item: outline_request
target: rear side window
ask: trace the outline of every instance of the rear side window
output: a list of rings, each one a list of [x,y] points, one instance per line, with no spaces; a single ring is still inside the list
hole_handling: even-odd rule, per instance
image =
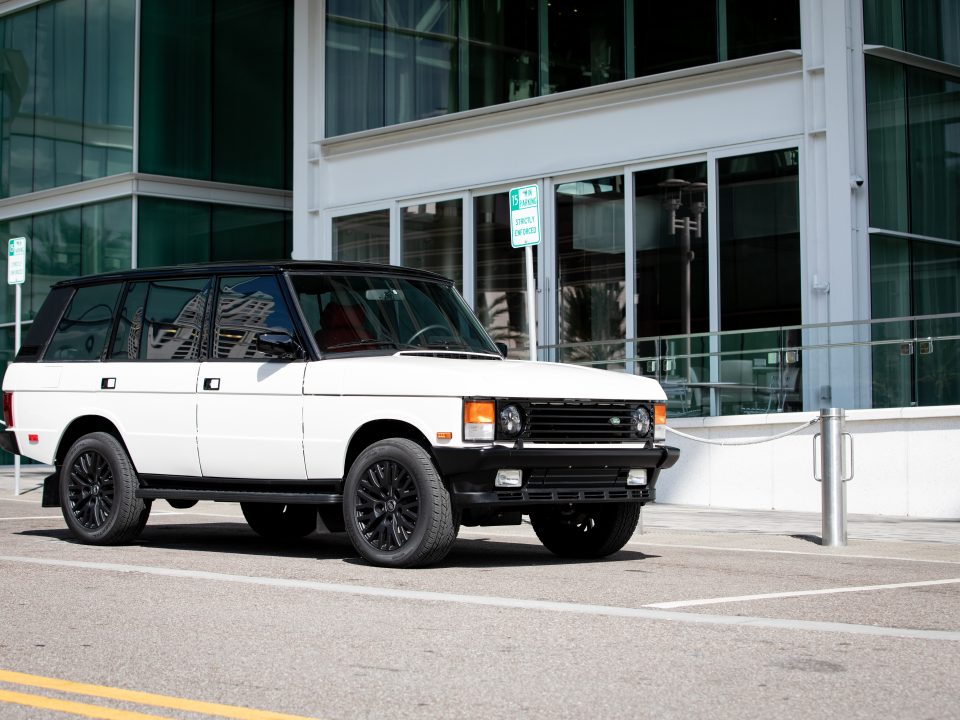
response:
[[[109,357],[118,360],[198,360],[201,355],[202,331],[210,285],[210,278],[192,278],[183,280],[151,280],[130,284],[120,310],[116,332]]]
[[[112,326],[114,312],[123,283],[113,283],[78,288],[58,324],[44,355],[44,361],[66,362],[100,360],[106,341]]]
[[[295,338],[296,334],[288,308],[276,277],[271,275],[259,276],[233,277],[220,278],[217,306],[216,325],[216,346],[214,356],[218,359],[264,359],[272,357],[257,350],[257,336],[264,333],[285,333]]]

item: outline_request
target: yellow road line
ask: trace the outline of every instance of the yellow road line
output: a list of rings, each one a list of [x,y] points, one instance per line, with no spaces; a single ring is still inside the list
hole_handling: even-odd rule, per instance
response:
[[[13,671],[0,670],[0,681],[15,684],[127,702],[240,720],[315,720],[310,718],[256,709],[198,701],[188,699],[76,682],[54,678],[26,674]],[[153,717],[144,715],[139,717]]]
[[[159,716],[97,706],[84,703],[74,702],[23,693],[0,690],[0,701],[39,709],[50,710],[100,720],[167,720]]]

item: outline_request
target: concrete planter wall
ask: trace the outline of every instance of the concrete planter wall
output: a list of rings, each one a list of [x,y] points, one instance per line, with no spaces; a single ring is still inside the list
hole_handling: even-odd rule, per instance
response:
[[[847,484],[847,512],[909,517],[960,519],[960,406],[937,407],[847,411],[845,430],[854,437],[854,479]],[[667,432],[668,443],[682,449],[679,464],[662,475],[656,491],[661,502],[727,508],[792,510],[816,512],[820,510],[820,485],[813,478],[813,437],[819,430],[819,422],[797,434],[757,445],[735,446],[705,445]],[[741,440],[771,437],[819,416],[815,413],[792,413],[777,415],[668,419],[668,425],[688,434],[712,440]]]

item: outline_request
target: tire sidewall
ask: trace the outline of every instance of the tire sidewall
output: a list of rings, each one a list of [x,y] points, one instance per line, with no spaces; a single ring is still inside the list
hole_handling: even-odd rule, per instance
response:
[[[432,505],[437,489],[445,491],[430,457],[420,445],[404,439],[388,439],[370,446],[359,455],[351,467],[344,484],[344,519],[347,533],[355,549],[367,560],[376,564],[391,567],[406,567],[419,564],[422,556],[430,554],[430,549],[423,550],[425,539],[434,535],[436,518]],[[368,542],[356,520],[356,490],[362,476],[372,465],[383,461],[390,461],[400,464],[413,479],[418,493],[418,518],[413,531],[408,540],[397,550],[385,551],[375,548]]]
[[[134,510],[139,516],[145,509],[145,503],[136,497],[137,480],[125,451],[118,441],[111,435],[97,432],[84,436],[72,445],[65,456],[60,472],[59,485],[62,515],[71,532],[84,542],[92,544],[108,544],[121,540],[120,536],[129,529],[125,524],[121,527],[125,513],[121,510],[126,506],[142,506]],[[113,504],[109,514],[103,525],[94,530],[84,527],[76,518],[70,505],[69,494],[70,477],[73,466],[79,456],[88,451],[94,451],[103,457],[109,467],[114,479],[114,493]]]

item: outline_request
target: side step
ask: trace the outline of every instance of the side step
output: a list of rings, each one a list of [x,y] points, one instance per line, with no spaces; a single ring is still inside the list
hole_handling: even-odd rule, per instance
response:
[[[196,489],[148,488],[140,487],[137,492],[137,497],[145,499],[168,499],[201,500],[220,502],[252,502],[319,505],[341,504],[343,500],[342,494],[313,492],[282,492],[239,489]]]

